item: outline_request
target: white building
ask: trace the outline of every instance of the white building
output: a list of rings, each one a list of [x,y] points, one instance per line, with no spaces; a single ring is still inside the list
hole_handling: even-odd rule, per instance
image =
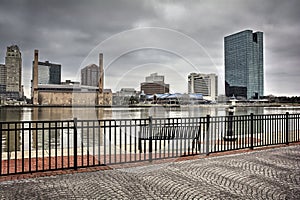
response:
[[[150,76],[148,76],[145,78],[147,83],[158,82],[164,82],[164,76],[162,75],[158,75],[158,73],[154,73],[150,74]]]
[[[218,76],[215,74],[204,74],[190,73],[190,75],[188,75],[188,92],[189,94],[194,93],[201,93],[205,99],[213,101],[215,101],[218,95]]]

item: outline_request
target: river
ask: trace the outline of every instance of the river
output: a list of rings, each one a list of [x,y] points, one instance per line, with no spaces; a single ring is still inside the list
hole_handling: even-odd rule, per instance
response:
[[[83,119],[133,119],[148,118],[149,116],[162,118],[193,117],[203,117],[207,115],[216,116],[226,116],[226,106],[211,106],[192,106],[170,107],[159,107],[119,108],[99,108],[87,107],[83,108],[63,107],[0,107],[0,121],[25,121],[48,120],[70,120],[74,118]],[[259,114],[282,114],[287,112],[292,113],[300,113],[300,107],[235,107],[234,112],[235,115],[249,115],[250,113]]]

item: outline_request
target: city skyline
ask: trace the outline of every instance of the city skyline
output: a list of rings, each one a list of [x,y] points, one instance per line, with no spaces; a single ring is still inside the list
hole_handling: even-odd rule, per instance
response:
[[[140,1],[95,1],[84,3],[79,1],[65,2],[53,1],[49,2],[35,1],[9,1],[1,0],[0,5],[0,21],[1,25],[0,36],[0,64],[4,64],[5,51],[6,47],[15,44],[19,46],[22,53],[23,76],[22,80],[25,87],[25,95],[29,96],[30,91],[31,67],[34,49],[40,49],[43,53],[41,60],[55,61],[62,65],[62,81],[68,79],[80,81],[79,77],[75,78],[82,64],[91,64],[95,62],[88,55],[97,45],[111,37],[124,31],[149,27],[160,27],[180,32],[190,37],[202,46],[202,52],[197,52],[187,46],[184,40],[179,40],[175,37],[170,37],[170,41],[154,38],[158,42],[165,44],[172,42],[177,48],[186,46],[184,57],[195,65],[196,69],[191,67],[181,58],[171,52],[172,48],[165,51],[154,49],[146,49],[134,51],[123,55],[112,63],[104,63],[110,67],[106,70],[105,87],[116,91],[123,87],[139,88],[139,83],[143,81],[145,75],[156,72],[165,75],[166,81],[178,92],[187,92],[187,75],[192,72],[201,73],[216,73],[220,79],[219,83],[224,81],[224,64],[223,41],[224,36],[247,29],[264,31],[265,47],[264,65],[265,69],[265,96],[270,94],[294,96],[299,95],[297,85],[300,73],[298,56],[300,52],[298,39],[300,28],[297,22],[299,18],[298,9],[300,5],[299,1],[250,1],[232,1],[220,2],[214,1],[204,2],[192,1],[188,3],[176,1],[168,2]],[[139,38],[131,40],[126,40],[103,50],[104,56],[108,50],[113,53],[118,49],[128,45]],[[224,89],[219,85],[220,94],[224,93]],[[149,33],[144,37],[152,39]]]

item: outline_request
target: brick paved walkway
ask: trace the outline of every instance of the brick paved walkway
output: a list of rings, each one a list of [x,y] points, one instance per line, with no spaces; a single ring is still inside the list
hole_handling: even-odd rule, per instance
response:
[[[300,145],[287,147],[230,155],[193,160],[159,164],[138,167],[92,172],[86,172],[74,174],[64,175],[0,182],[0,199],[300,199]]]

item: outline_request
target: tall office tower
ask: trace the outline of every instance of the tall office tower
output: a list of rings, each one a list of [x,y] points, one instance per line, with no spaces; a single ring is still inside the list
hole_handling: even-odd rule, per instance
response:
[[[17,45],[14,45],[7,47],[6,58],[5,56],[6,76],[6,92],[13,94],[15,95],[10,95],[16,97],[21,97],[22,93],[21,78],[22,80],[22,62],[21,53],[18,46]]]
[[[252,30],[247,30],[224,37],[225,57],[225,90],[226,96],[230,97],[234,95],[236,97],[243,97],[247,99],[258,98],[264,95],[264,75],[263,52],[263,32],[254,32],[254,34]]]
[[[144,91],[145,94],[160,94],[169,93],[169,84],[165,84],[164,81],[164,76],[160,75],[156,74],[158,73],[154,73],[149,76],[145,78],[145,82],[141,83],[141,91]]]
[[[0,64],[0,93],[5,93],[6,89],[6,81],[7,77],[6,73],[7,75],[6,70],[6,66],[2,64]]]
[[[61,84],[61,65],[59,64],[55,64],[48,62],[50,61],[40,62],[39,60],[38,65],[38,84]],[[33,60],[33,64],[34,66],[34,62]]]
[[[81,69],[81,85],[93,86],[97,87],[99,82],[99,67],[95,64],[91,64]]]
[[[211,100],[216,100],[216,98],[218,95],[218,76],[215,74],[204,74],[190,73],[190,74],[188,77],[188,93],[200,93],[205,97],[206,97]]]

